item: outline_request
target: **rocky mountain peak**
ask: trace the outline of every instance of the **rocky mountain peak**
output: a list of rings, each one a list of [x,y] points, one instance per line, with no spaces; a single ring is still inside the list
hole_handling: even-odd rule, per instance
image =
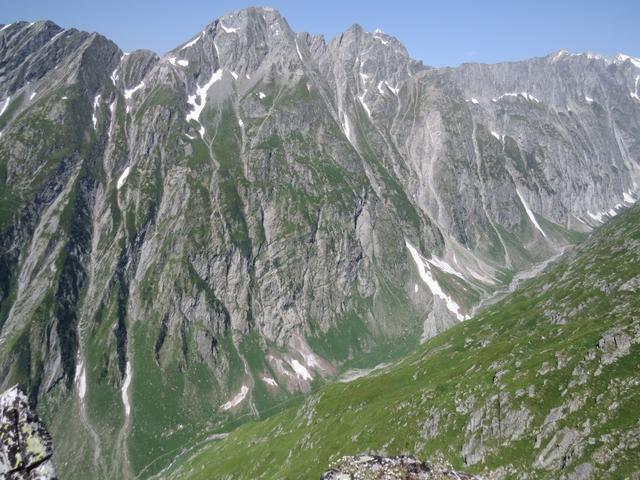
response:
[[[251,79],[255,76],[263,77],[274,71],[286,77],[300,69],[305,46],[298,44],[296,36],[286,21],[277,10],[270,8],[257,8],[253,7],[236,11],[223,16],[208,25],[197,35],[187,42],[167,54],[164,60],[175,66],[181,67],[181,72],[187,72],[187,84],[194,84],[188,88],[204,85],[218,77],[225,90],[232,91],[234,82],[237,88],[244,90],[254,85]]]

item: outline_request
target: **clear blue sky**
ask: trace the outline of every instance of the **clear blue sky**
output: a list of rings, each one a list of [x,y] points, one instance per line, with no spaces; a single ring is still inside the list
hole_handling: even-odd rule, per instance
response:
[[[50,19],[62,26],[100,32],[114,41],[125,51],[146,47],[160,53],[166,52],[197,33],[202,27],[225,13],[251,5],[271,6],[277,8],[287,19],[294,30],[324,34],[329,40],[356,22],[369,30],[379,28],[399,38],[406,46],[413,57],[435,66],[457,65],[467,61],[494,62],[540,56],[562,48],[575,52],[591,51],[606,54],[622,52],[640,58],[640,0],[508,0],[441,0],[437,1],[403,0],[378,1],[374,0],[258,0],[261,2],[221,0],[100,0],[2,0],[0,23],[27,20]]]

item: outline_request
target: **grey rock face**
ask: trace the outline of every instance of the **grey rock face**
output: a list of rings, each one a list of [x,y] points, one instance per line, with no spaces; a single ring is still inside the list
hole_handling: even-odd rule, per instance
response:
[[[134,470],[150,466],[159,450],[147,438],[190,438],[202,424],[216,429],[232,416],[253,416],[333,375],[340,367],[365,355],[374,358],[430,337],[473,314],[474,307],[541,262],[554,257],[578,237],[637,200],[640,156],[640,102],[637,98],[638,63],[633,59],[560,54],[522,62],[434,69],[411,59],[397,38],[354,26],[334,40],[294,32],[278,11],[252,7],[223,17],[165,56],[138,50],[127,55],[101,35],[62,29],[49,22],[15,23],[0,30],[0,383],[24,382],[51,411],[68,404],[82,419],[72,436],[64,424],[53,431],[87,440],[75,451],[57,448],[61,457],[78,456],[101,477],[115,476],[109,451],[125,466],[127,447],[140,452]],[[514,412],[512,433],[516,435],[528,415]],[[154,415],[135,415],[138,405]]]
[[[480,478],[455,471],[449,467],[421,462],[414,458],[404,456],[388,457],[362,455],[351,457],[343,457],[327,472],[321,476],[321,480],[353,480],[360,479],[383,480],[403,479],[408,480],[442,480],[449,479],[470,480]]]
[[[0,476],[7,479],[42,480],[52,480],[57,478],[55,468],[52,460],[53,450],[53,445],[51,437],[47,429],[30,406],[27,396],[19,387],[15,386],[0,395]]]

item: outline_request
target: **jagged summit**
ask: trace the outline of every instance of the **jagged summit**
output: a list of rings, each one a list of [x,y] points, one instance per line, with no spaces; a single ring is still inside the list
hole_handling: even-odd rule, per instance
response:
[[[561,59],[578,58],[589,60],[601,60],[607,63],[611,63],[619,65],[627,65],[627,61],[630,66],[637,68],[640,68],[640,58],[635,58],[631,56],[621,53],[614,55],[604,55],[590,51],[579,53],[573,53],[566,49],[562,49],[551,53],[543,58],[549,59],[553,62],[557,61]]]

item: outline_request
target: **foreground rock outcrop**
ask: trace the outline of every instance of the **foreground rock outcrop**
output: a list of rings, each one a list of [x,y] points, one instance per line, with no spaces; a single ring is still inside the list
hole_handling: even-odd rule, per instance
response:
[[[386,457],[365,455],[346,456],[335,463],[332,469],[322,475],[321,480],[440,480],[451,479],[468,480],[479,479],[480,477],[472,476],[457,472],[446,466],[425,463],[411,457],[403,456]]]
[[[0,395],[0,478],[14,480],[51,480],[57,478],[55,467],[52,460],[53,450],[53,443],[48,430],[31,407],[27,397],[19,386],[15,386]]]

